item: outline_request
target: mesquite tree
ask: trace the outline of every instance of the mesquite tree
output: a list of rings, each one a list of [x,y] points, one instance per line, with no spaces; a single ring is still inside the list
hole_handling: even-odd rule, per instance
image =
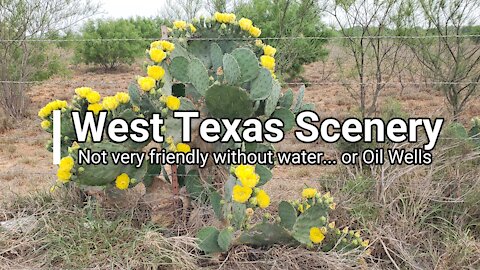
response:
[[[90,3],[90,1],[56,0],[0,0],[0,80],[4,81],[0,85],[0,105],[10,117],[16,118],[24,116],[26,107],[25,94],[29,85],[22,83],[33,79],[45,79],[49,75],[44,73],[51,62],[49,51],[49,44],[41,42],[31,42],[31,39],[42,39],[49,35],[66,29],[82,20],[95,14],[98,10],[98,6]],[[16,83],[6,82],[15,81]]]

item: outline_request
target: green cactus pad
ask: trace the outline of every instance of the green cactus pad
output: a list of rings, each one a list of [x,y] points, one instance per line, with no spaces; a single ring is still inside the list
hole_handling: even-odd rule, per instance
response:
[[[219,220],[223,220],[224,218],[223,212],[222,205],[220,202],[222,199],[221,195],[216,191],[211,191],[209,197],[209,199],[213,209],[216,216]]]
[[[298,217],[296,222],[293,227],[292,236],[298,241],[303,244],[307,244],[311,243],[310,237],[310,229],[313,227],[317,227],[321,226],[319,219],[323,216],[328,219],[328,211],[325,206],[320,204],[316,204],[308,209]]]
[[[272,91],[270,95],[267,99],[265,105],[265,109],[264,111],[266,116],[269,117],[270,117],[273,112],[275,111],[279,98],[281,90],[281,88],[280,84],[276,81],[274,79],[273,84]]]
[[[265,184],[272,179],[273,175],[270,169],[264,165],[257,164],[255,167],[255,172],[261,177],[257,186],[261,186]]]
[[[205,227],[198,231],[196,238],[198,238],[198,247],[203,251],[208,254],[209,254],[221,252],[224,250],[218,245],[218,237],[220,233],[215,227]]]
[[[249,98],[247,92],[239,87],[220,85],[212,85],[207,91],[205,97],[206,104],[209,111],[212,116],[219,118],[246,118],[252,115],[253,109],[253,104]]]
[[[178,42],[174,41],[175,48],[171,53],[170,58],[172,59],[176,57],[180,56],[184,57],[188,59],[190,56],[189,52]]]
[[[219,45],[216,43],[212,43],[210,46],[210,56],[212,64],[212,68],[214,72],[216,72],[218,68],[222,66],[223,64],[223,52]]]
[[[123,173],[128,174],[130,178],[143,179],[147,170],[146,162],[139,168],[137,168],[133,165],[118,165],[114,164],[110,153],[115,152],[128,152],[128,149],[122,144],[118,144],[106,141],[99,143],[88,143],[81,145],[82,149],[88,148],[93,152],[100,152],[104,149],[108,154],[107,158],[108,164],[106,165],[99,164],[97,165],[92,164],[90,165],[76,165],[77,171],[79,166],[84,168],[83,172],[77,172],[77,182],[82,185],[93,186],[102,186],[114,183],[117,176]]]
[[[242,233],[239,237],[235,242],[235,244],[245,244],[255,246],[267,246],[276,244],[283,245],[293,245],[296,243],[295,239],[291,236],[289,232],[282,227],[276,224],[260,223],[249,230]]]
[[[170,116],[164,120],[164,125],[167,127],[165,133],[164,138],[172,136],[174,141],[176,142],[180,142],[181,141],[182,121],[180,118],[174,118]]]
[[[203,40],[193,40],[195,41],[190,41],[188,45],[188,51],[190,52],[203,63],[204,67],[209,68],[210,68],[212,63],[210,57],[210,42],[207,42]]]
[[[201,197],[204,192],[204,188],[202,184],[202,182],[200,178],[199,173],[197,170],[192,170],[187,173],[187,174],[185,178],[185,186],[191,198],[196,200],[201,199]]]
[[[311,103],[305,103],[307,104],[303,104],[300,109],[299,112],[306,111],[306,110],[313,111],[315,110],[315,104]]]
[[[294,112],[295,114],[299,112],[302,105],[303,105],[303,101],[305,90],[305,85],[302,85],[299,90],[298,94],[297,95],[295,106],[293,110],[293,114]]]
[[[164,77],[162,79],[163,83],[162,90],[163,94],[168,95],[172,95],[173,81],[172,75],[171,75],[167,65],[164,61],[161,65],[162,67],[165,71]]]
[[[236,59],[240,67],[241,73],[242,73],[240,81],[243,82],[247,82],[252,80],[257,77],[259,70],[259,66],[258,59],[255,55],[250,49],[244,48],[238,48],[231,52],[232,56]]]
[[[228,85],[235,85],[238,81],[239,80],[241,75],[240,68],[236,60],[233,56],[229,54],[225,54],[223,57],[224,78],[224,79]]]
[[[233,233],[226,228],[219,232],[217,242],[219,247],[222,248],[223,251],[228,251],[230,247],[232,241],[233,235]]]
[[[259,72],[257,77],[252,81],[250,92],[250,98],[253,100],[263,100],[269,97],[272,91],[273,83],[273,79],[270,72],[266,69],[262,68]]]
[[[284,125],[283,130],[286,132],[290,131],[294,126],[295,124],[295,115],[288,109],[284,108],[280,108],[276,110],[275,111],[271,117],[273,118],[277,118],[283,121]]]
[[[186,84],[185,87],[185,95],[186,97],[194,102],[198,102],[202,97],[202,96],[194,86],[190,84]]]
[[[245,209],[246,211],[246,205],[241,203],[233,202],[232,206],[232,210],[233,218],[232,220],[233,226],[234,224],[237,229],[241,229],[243,225],[246,218]]]
[[[278,104],[280,106],[288,109],[292,106],[294,98],[294,94],[292,90],[293,89],[288,89],[280,98]]]
[[[180,105],[179,110],[182,111],[190,111],[197,110],[196,106],[193,103],[190,99],[184,97],[180,97]]]
[[[297,212],[291,204],[285,201],[283,201],[279,204],[278,211],[281,220],[280,223],[281,226],[288,230],[292,230],[293,227],[296,222],[297,216]]]
[[[190,80],[190,81],[197,90],[203,96],[204,96],[206,91],[209,86],[210,82],[208,72],[204,65],[198,58],[193,58],[195,59],[192,59],[188,67],[188,76]]]
[[[169,66],[168,67],[169,72],[171,73],[172,77],[179,81],[184,83],[189,82],[189,77],[187,73],[190,61],[186,58],[182,56],[178,56],[178,57],[173,58]]]

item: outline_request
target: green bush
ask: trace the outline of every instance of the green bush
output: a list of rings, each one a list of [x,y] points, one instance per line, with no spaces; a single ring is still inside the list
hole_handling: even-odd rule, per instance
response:
[[[103,20],[89,21],[82,30],[82,39],[88,40],[79,43],[76,49],[76,61],[88,64],[95,64],[103,66],[106,69],[112,69],[121,64],[131,64],[135,59],[144,53],[144,45],[142,41],[135,40],[125,41],[108,41],[104,39],[142,39],[139,31],[134,24],[127,20],[121,19],[117,20]]]
[[[261,37],[292,37],[292,39],[269,40],[268,43],[277,48],[277,60],[276,69],[284,79],[286,74],[290,79],[298,76],[303,70],[302,65],[314,62],[325,58],[328,53],[324,46],[327,41],[324,39],[295,39],[295,37],[330,36],[331,34],[320,21],[319,9],[314,2],[301,0],[291,1],[279,0],[281,1],[267,0],[251,0],[239,6],[236,12],[239,18],[244,17],[252,19],[262,31]]]

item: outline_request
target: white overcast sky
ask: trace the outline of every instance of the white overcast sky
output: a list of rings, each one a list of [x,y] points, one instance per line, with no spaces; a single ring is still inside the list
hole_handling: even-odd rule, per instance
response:
[[[96,18],[126,18],[138,16],[149,17],[159,15],[161,11],[165,6],[167,0],[92,0],[101,4],[103,13],[98,15],[97,14]],[[328,19],[324,15],[323,21],[328,24],[329,23],[333,23],[333,19]]]
[[[148,17],[158,15],[160,10],[165,5],[165,0],[97,0],[95,1],[101,4],[103,13],[98,15],[98,17],[107,18],[125,18],[139,16]]]

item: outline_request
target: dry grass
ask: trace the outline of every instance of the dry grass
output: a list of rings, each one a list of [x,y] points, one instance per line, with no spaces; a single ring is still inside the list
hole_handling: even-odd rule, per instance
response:
[[[234,247],[230,252],[211,257],[200,254],[197,248],[196,239],[189,233],[178,235],[178,231],[159,227],[144,221],[139,207],[117,210],[103,208],[92,200],[84,197],[76,190],[62,190],[52,195],[44,193],[31,194],[25,197],[18,197],[1,207],[2,221],[29,219],[28,223],[18,227],[15,231],[6,230],[0,231],[0,264],[3,269],[25,268],[33,269],[195,269],[273,269],[359,269],[367,266],[366,262],[357,260],[359,254],[348,254],[326,253],[300,248],[274,247],[259,249],[243,246]]]

